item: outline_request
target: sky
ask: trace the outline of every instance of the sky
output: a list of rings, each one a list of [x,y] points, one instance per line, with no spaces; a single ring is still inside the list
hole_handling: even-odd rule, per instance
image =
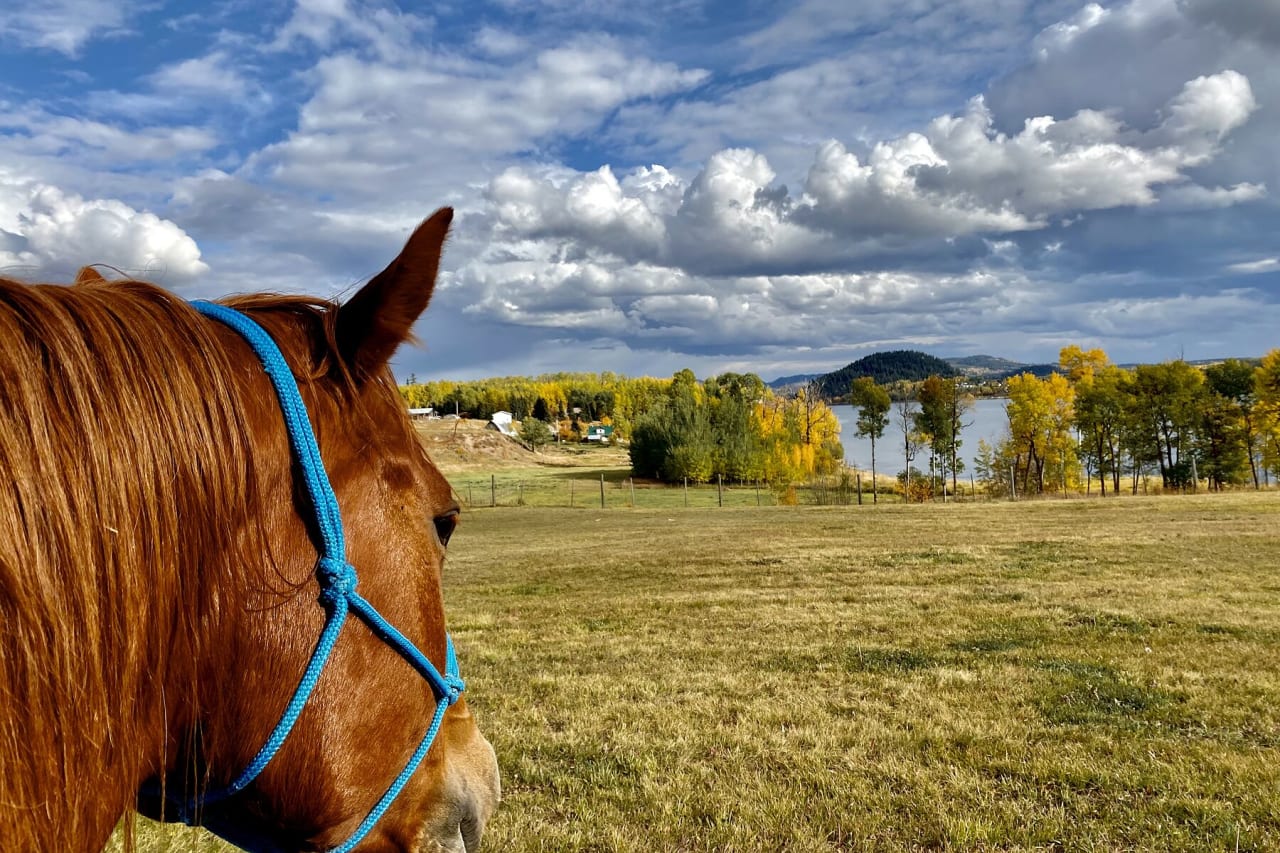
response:
[[[401,381],[594,370],[663,377],[687,366],[702,378],[732,369],[774,376],[832,370],[876,350],[913,348],[944,356],[992,354],[1029,362],[1055,361],[1062,345],[1101,347],[1118,363],[1260,355],[1280,345],[1280,27],[1280,0],[797,0],[785,3],[706,0],[475,0],[414,4],[355,0],[48,0],[0,8],[0,275],[67,282],[81,264],[104,263],[192,298],[265,290],[344,298],[392,259],[415,224],[443,204],[457,211],[437,290],[416,331],[422,345],[399,352],[394,366]]]

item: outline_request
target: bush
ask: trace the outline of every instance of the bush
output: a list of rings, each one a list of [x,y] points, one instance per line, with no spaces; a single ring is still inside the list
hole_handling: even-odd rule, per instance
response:
[[[540,447],[546,445],[552,440],[553,436],[550,426],[543,421],[531,417],[523,419],[519,431],[519,438],[535,451]]]

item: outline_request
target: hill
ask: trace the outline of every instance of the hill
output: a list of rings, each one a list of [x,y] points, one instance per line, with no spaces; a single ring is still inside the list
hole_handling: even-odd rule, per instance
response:
[[[629,464],[625,449],[587,444],[551,444],[536,452],[529,450],[518,440],[487,428],[487,422],[479,419],[415,420],[414,425],[419,438],[431,459],[447,477],[453,477],[480,471],[486,472],[541,468],[568,469],[583,467],[622,466]]]
[[[973,356],[945,358],[944,360],[966,376],[983,377],[994,375],[1009,375],[1026,369],[1027,364],[1000,357],[985,355],[975,355]]]
[[[910,350],[895,350],[884,352],[874,353],[849,364],[843,368],[824,375],[817,380],[823,396],[829,398],[841,398],[848,394],[850,385],[854,379],[865,376],[871,377],[879,384],[884,385],[898,381],[920,382],[932,375],[947,377],[959,375],[959,371],[946,361],[923,352]]]
[[[798,374],[779,377],[765,384],[776,392],[789,392],[799,388],[812,380],[820,377],[824,374],[813,373],[815,374]]]

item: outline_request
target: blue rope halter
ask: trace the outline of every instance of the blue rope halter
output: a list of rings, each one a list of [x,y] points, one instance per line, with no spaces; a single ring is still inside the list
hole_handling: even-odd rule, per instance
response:
[[[429,683],[438,702],[430,726],[409,761],[350,837],[330,853],[346,853],[359,844],[397,798],[426,755],[442,723],[444,714],[464,690],[451,637],[446,636],[446,665],[444,674],[410,641],[354,590],[358,579],[354,567],[346,560],[344,534],[339,505],[326,473],[305,406],[292,373],[276,343],[261,326],[242,313],[225,306],[203,301],[190,303],[198,312],[223,323],[243,336],[261,360],[277,394],[295,458],[300,465],[323,545],[316,572],[320,587],[319,600],[328,610],[325,625],[304,673],[279,722],[253,760],[230,785],[189,801],[169,801],[177,807],[180,820],[191,825],[203,805],[222,801],[244,790],[265,768],[290,734],[318,681],[349,613],[361,618],[375,634],[394,649]]]

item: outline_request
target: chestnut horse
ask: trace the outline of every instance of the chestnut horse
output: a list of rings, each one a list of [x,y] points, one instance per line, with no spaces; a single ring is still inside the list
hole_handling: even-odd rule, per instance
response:
[[[173,820],[172,806],[229,783],[255,758],[291,699],[326,622],[315,571],[322,544],[276,396],[259,358],[238,333],[160,288],[136,281],[107,282],[87,268],[71,288],[0,280],[0,849],[19,851],[97,851],[133,809]],[[450,488],[416,440],[387,363],[429,301],[452,211],[443,208],[420,226],[393,262],[341,307],[310,298],[257,295],[226,300],[270,333],[297,381],[345,524],[346,557],[359,573],[359,592],[444,673],[447,641],[440,583],[446,545],[459,515]],[[193,820],[251,851],[328,850],[350,838],[419,747],[438,706],[432,685],[363,622],[350,618],[292,732],[264,770],[242,792],[197,808]],[[427,757],[357,849],[364,851],[473,851],[500,795],[496,761],[462,698],[448,709]]]

